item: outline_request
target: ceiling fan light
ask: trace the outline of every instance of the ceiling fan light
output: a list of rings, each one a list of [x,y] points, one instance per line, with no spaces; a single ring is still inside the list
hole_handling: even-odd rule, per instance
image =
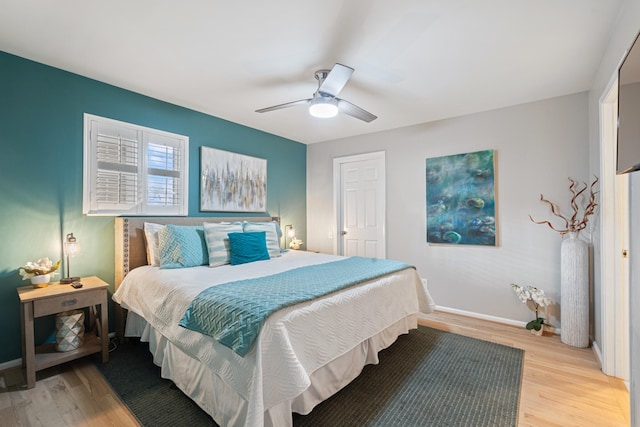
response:
[[[314,117],[321,118],[328,118],[335,117],[338,112],[338,104],[336,98],[326,97],[321,96],[312,99],[310,103],[309,109],[309,113]]]

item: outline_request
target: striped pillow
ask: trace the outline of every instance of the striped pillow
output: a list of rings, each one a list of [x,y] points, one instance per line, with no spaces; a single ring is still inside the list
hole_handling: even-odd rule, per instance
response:
[[[242,223],[238,222],[230,223],[210,223],[204,222],[203,225],[204,226],[205,238],[208,250],[209,258],[209,264],[212,268],[230,263],[230,250],[228,233],[237,232],[243,233],[243,228]]]
[[[270,222],[244,222],[243,228],[244,232],[265,231],[266,233],[266,242],[268,251],[271,258],[277,257],[281,256],[280,241],[278,234],[279,227],[276,221],[272,221]]]

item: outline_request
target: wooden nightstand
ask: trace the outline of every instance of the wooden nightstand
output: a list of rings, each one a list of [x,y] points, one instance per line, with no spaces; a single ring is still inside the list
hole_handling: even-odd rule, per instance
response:
[[[26,369],[27,387],[31,388],[35,386],[36,372],[40,370],[95,353],[102,352],[102,362],[108,362],[108,319],[107,290],[108,284],[97,277],[82,277],[83,288],[76,289],[68,284],[51,283],[47,288],[35,288],[31,285],[17,288],[18,295],[21,303],[21,322],[23,365]],[[84,336],[84,343],[79,348],[65,352],[56,351],[55,344],[51,344],[35,347],[34,342],[34,318],[86,307],[89,307],[89,313],[90,329],[95,324],[95,334],[88,330]]]

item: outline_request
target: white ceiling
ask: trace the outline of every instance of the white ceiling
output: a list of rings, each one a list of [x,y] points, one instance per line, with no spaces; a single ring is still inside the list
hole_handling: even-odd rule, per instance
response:
[[[621,2],[617,0],[335,0],[313,1],[285,0],[255,1],[187,0],[0,0],[0,50],[304,143],[311,143],[369,133],[589,90]],[[369,124],[345,115],[330,119],[312,118],[303,106],[259,114],[256,109],[310,97],[316,89],[315,70],[332,67],[336,61],[355,68],[355,73],[339,96],[379,116]]]

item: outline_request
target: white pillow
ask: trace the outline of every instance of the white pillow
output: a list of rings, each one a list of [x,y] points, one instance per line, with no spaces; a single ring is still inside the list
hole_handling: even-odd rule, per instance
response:
[[[266,231],[266,238],[267,248],[271,259],[272,258],[281,256],[280,241],[278,234],[279,227],[276,221],[269,222],[244,222],[243,232],[262,231]]]
[[[243,233],[243,226],[241,222],[227,223],[211,223],[203,222],[205,239],[207,245],[209,257],[209,264],[212,268],[230,263],[230,250],[228,233],[235,232]]]
[[[147,260],[147,264],[153,266],[160,266],[159,247],[159,237],[158,232],[165,226],[161,224],[151,223],[144,222],[144,232],[146,243]]]

